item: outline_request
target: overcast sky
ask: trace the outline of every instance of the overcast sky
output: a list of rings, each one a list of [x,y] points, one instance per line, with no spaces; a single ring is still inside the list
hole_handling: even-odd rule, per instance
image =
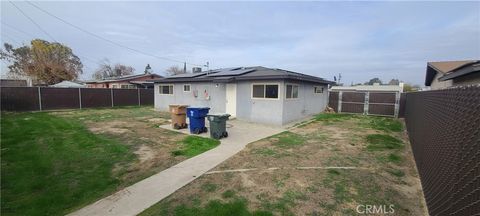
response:
[[[344,84],[364,82],[376,76],[387,83],[392,77],[415,84],[423,84],[427,61],[480,59],[480,2],[249,2],[226,3],[222,2],[33,2],[39,7],[75,25],[125,46],[143,51],[150,54],[195,64],[204,64],[209,60],[211,68],[242,66],[262,66],[285,69],[309,74],[332,80],[334,75],[341,73]],[[100,60],[107,58],[113,63],[120,63],[133,66],[141,74],[148,62],[155,72],[161,74],[170,66],[181,64],[137,53],[101,40],[69,26],[44,13],[25,2],[14,2],[17,6],[49,33],[53,39],[45,34],[9,2],[1,1],[1,41],[16,45],[27,44],[35,37],[51,41],[55,40],[71,47],[85,65],[82,79],[89,79]],[[5,73],[5,65],[2,61],[2,73]]]

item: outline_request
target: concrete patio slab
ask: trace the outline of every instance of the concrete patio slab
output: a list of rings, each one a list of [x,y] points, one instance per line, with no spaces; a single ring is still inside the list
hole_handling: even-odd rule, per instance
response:
[[[68,215],[100,215],[104,216],[109,215],[136,215],[163,199],[177,190],[204,174],[243,149],[247,144],[258,140],[281,132],[285,130],[284,128],[272,127],[236,120],[230,120],[227,125],[229,136],[228,138],[221,139],[221,144],[217,147],[202,154],[195,156],[128,187],[83,208]],[[172,130],[170,125],[164,125],[160,127]],[[183,133],[188,133],[187,128],[179,131]],[[199,136],[209,137],[208,132]]]

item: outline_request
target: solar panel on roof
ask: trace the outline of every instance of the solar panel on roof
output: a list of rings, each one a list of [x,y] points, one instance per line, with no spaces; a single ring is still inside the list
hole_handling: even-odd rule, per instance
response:
[[[200,76],[207,74],[207,72],[201,72],[199,73],[189,73],[179,74],[167,77],[166,77],[167,79],[182,78],[192,78]]]
[[[254,69],[244,69],[238,68],[240,69],[230,70],[221,71],[219,72],[214,74],[210,74],[207,76],[211,77],[226,76],[233,76],[240,75],[254,71],[256,70]]]

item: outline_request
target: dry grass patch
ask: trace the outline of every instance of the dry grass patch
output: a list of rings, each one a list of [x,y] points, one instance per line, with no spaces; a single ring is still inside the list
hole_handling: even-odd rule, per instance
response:
[[[381,205],[394,205],[396,215],[426,215],[422,192],[407,138],[402,130],[403,124],[397,120],[376,117],[338,114],[321,114],[312,122],[250,144],[242,151],[213,169],[213,173],[202,176],[143,213],[145,215],[194,215],[195,211],[203,211],[211,207],[212,202],[227,208],[234,202],[243,202],[241,212],[281,215],[354,215],[358,204]],[[215,185],[215,190],[205,190],[206,185]],[[221,172],[226,170],[237,170],[233,172]]]

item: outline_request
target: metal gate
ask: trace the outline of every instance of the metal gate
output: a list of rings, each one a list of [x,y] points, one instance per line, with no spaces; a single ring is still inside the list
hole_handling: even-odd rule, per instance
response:
[[[400,100],[401,94],[397,92],[358,92],[341,91],[337,92],[329,92],[329,106],[333,108],[336,112],[343,113],[359,113],[367,115],[374,115],[385,116],[398,117],[400,108]]]

